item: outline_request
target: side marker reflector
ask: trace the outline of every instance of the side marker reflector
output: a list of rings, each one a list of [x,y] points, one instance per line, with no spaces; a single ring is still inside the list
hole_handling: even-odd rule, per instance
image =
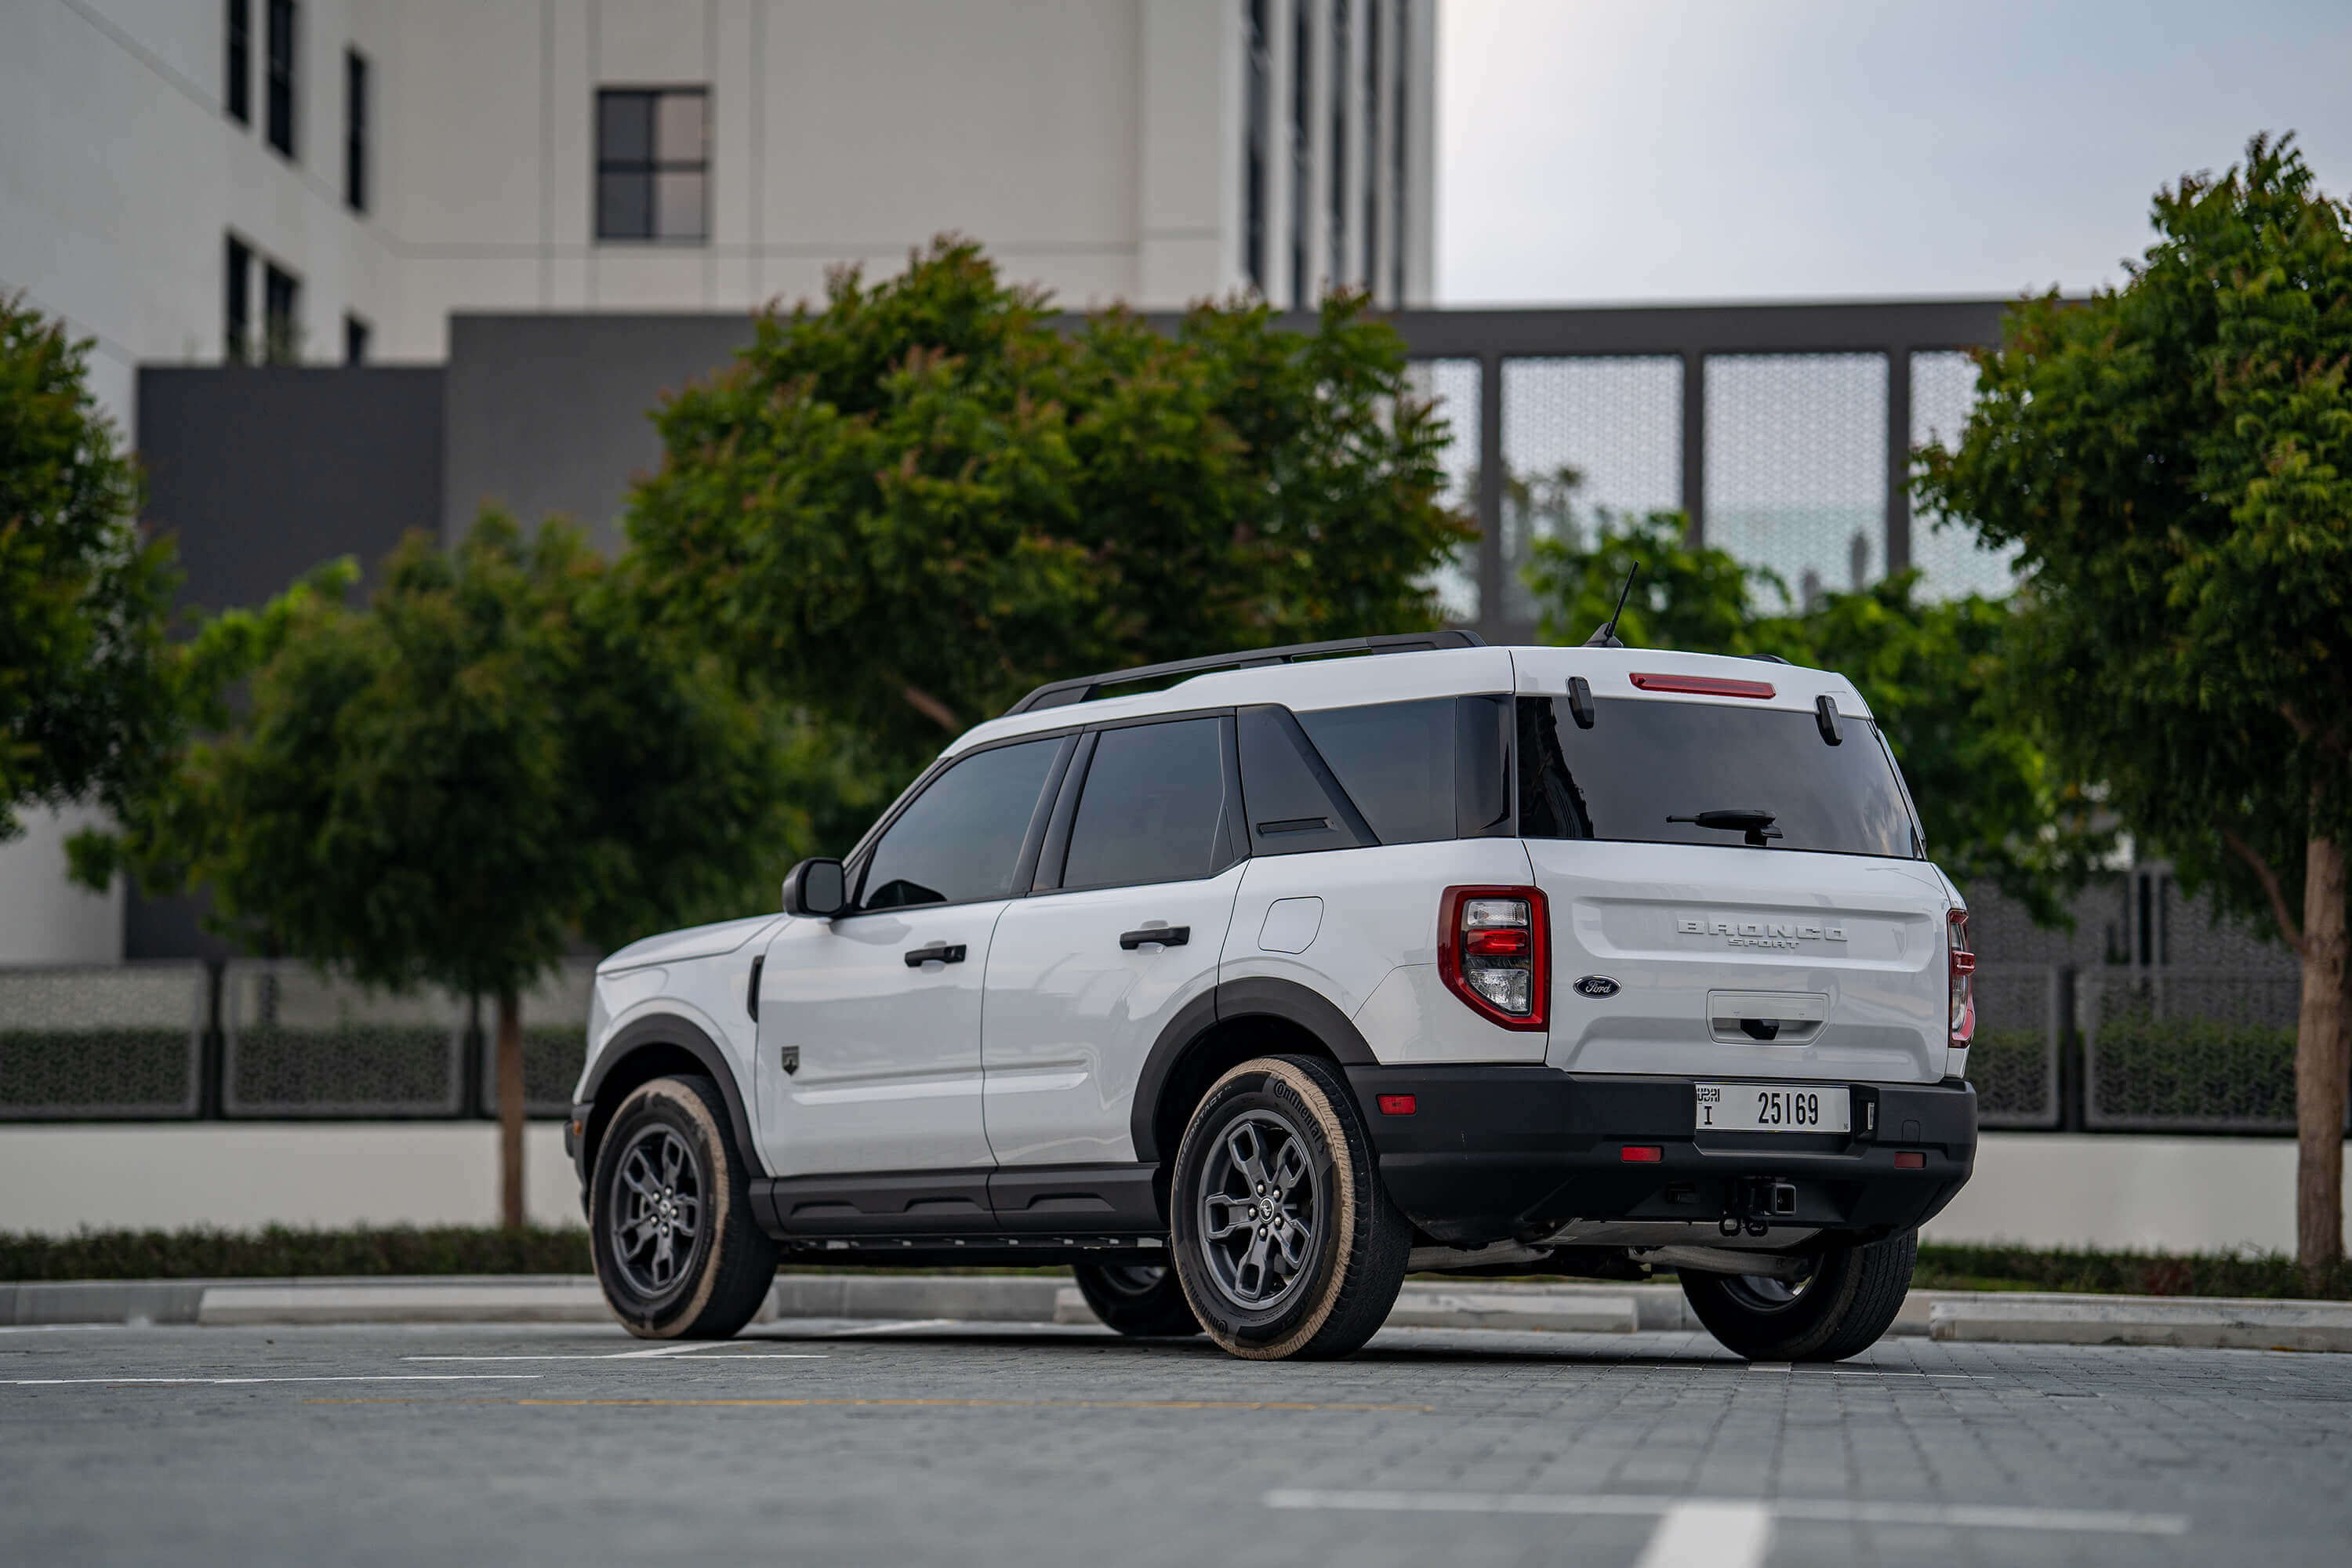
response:
[[[1630,1145],[1621,1148],[1621,1162],[1628,1163],[1660,1163],[1663,1159],[1663,1146],[1649,1146]]]
[[[1378,1097],[1378,1106],[1382,1114],[1388,1116],[1410,1116],[1415,1113],[1417,1107],[1416,1096],[1410,1094],[1382,1094]]]
[[[1896,1169],[1924,1169],[1926,1164],[1925,1152],[1914,1151],[1903,1151],[1895,1152],[1894,1163]]]

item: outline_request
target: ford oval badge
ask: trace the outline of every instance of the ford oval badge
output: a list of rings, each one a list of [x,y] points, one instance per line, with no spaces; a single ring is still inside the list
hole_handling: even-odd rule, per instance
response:
[[[1605,999],[1617,994],[1621,988],[1619,983],[1610,977],[1599,975],[1589,975],[1579,979],[1573,984],[1573,989],[1580,994],[1591,999]]]

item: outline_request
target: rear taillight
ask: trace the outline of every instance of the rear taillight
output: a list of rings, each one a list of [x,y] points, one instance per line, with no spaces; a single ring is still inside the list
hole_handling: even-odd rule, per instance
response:
[[[1507,1029],[1539,1030],[1547,1027],[1549,977],[1548,908],[1542,891],[1530,887],[1449,888],[1442,902],[1439,948],[1441,973],[1447,986],[1480,1015]]]
[[[1968,911],[1956,909],[1948,912],[1949,1040],[1951,1047],[1965,1048],[1972,1037],[1975,1024],[1972,977],[1977,963],[1968,941]]]

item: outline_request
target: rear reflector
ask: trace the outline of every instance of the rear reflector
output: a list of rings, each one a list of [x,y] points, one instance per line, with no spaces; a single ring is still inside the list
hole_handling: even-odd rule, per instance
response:
[[[1621,1163],[1660,1163],[1664,1157],[1662,1146],[1629,1146],[1621,1148]]]
[[[1647,691],[1734,697],[1770,700],[1776,694],[1776,688],[1768,682],[1706,677],[1634,672],[1629,678],[1635,688]]]
[[[1924,1169],[1926,1163],[1925,1152],[1912,1151],[1903,1151],[1895,1152],[1894,1163],[1896,1169]]]
[[[1378,1106],[1381,1114],[1389,1116],[1409,1116],[1415,1113],[1417,1106],[1416,1096],[1410,1094],[1384,1094],[1378,1096]]]

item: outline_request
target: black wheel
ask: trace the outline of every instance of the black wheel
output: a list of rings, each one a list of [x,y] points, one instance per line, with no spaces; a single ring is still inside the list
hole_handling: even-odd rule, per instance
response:
[[[1076,1283],[1090,1308],[1104,1323],[1123,1335],[1150,1337],[1191,1336],[1201,1332],[1201,1325],[1185,1300],[1175,1270],[1161,1265],[1124,1265],[1080,1263],[1073,1268]]]
[[[731,1336],[758,1311],[774,1279],[777,1248],[751,1214],[747,1170],[729,1131],[727,1112],[717,1085],[705,1077],[684,1075],[650,1080],[632,1092],[616,1110],[599,1151],[591,1189],[590,1227],[593,1264],[606,1300],[625,1327],[639,1338],[715,1339]]]
[[[1224,1074],[1194,1110],[1179,1146],[1171,1194],[1172,1248],[1181,1289],[1202,1327],[1225,1350],[1249,1359],[1340,1356],[1359,1349],[1385,1322],[1402,1280],[1410,1249],[1410,1226],[1385,1193],[1349,1092],[1335,1068],[1316,1058],[1258,1058]]]
[[[1851,1357],[1876,1342],[1893,1322],[1909,1288],[1918,1247],[1916,1230],[1877,1243],[1826,1249],[1809,1259],[1809,1269],[1796,1279],[1685,1272],[1680,1277],[1687,1301],[1706,1329],[1733,1353],[1759,1362],[1830,1362]]]

